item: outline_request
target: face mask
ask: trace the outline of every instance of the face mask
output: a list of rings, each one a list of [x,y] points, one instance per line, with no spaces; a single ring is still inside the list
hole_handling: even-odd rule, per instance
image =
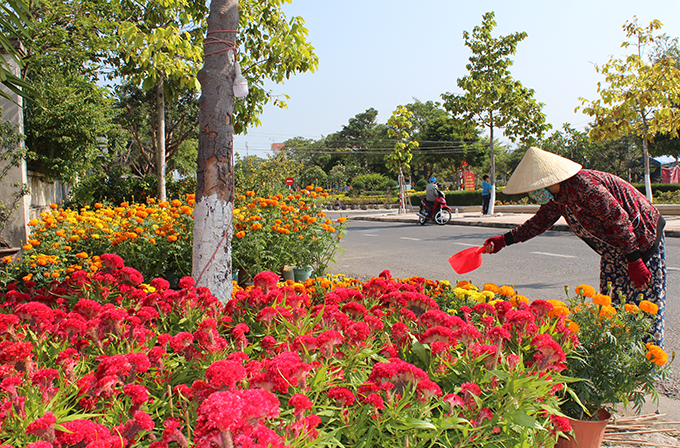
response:
[[[553,195],[551,193],[547,188],[542,188],[544,189],[535,190],[528,193],[529,197],[536,202],[541,205],[548,203],[549,201],[553,199]]]

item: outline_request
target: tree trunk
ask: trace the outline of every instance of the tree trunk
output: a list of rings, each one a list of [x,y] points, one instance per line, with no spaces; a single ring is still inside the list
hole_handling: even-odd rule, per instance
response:
[[[493,124],[490,127],[490,145],[489,149],[490,161],[490,170],[491,186],[489,206],[488,210],[488,214],[494,216],[494,211],[496,195],[495,178],[496,180],[495,166],[494,143],[494,139]]]
[[[164,82],[162,76],[156,85],[157,103],[157,119],[158,123],[157,152],[157,172],[158,182],[157,193],[159,201],[166,201],[166,185],[165,181],[166,167],[166,146],[165,133],[166,129],[165,122],[165,105]]]
[[[652,191],[650,173],[650,167],[649,158],[650,160],[648,149],[648,141],[646,133],[643,137],[643,155],[645,164],[644,165],[644,178],[646,194],[647,198],[651,203],[653,200],[652,195]]]
[[[398,183],[399,193],[399,203],[398,214],[406,214],[406,199],[405,182],[403,172],[401,165],[399,167]]]
[[[233,81],[235,76],[231,50],[224,51],[227,46],[226,42],[235,42],[239,19],[238,0],[212,0],[208,20],[208,36],[212,38],[205,41],[205,65],[197,74],[203,90],[200,99],[196,202],[194,214],[194,237],[192,274],[199,286],[207,286],[215,297],[225,303],[232,297],[232,271],[231,248],[234,190],[233,165],[233,137],[234,131],[232,119],[234,110]]]

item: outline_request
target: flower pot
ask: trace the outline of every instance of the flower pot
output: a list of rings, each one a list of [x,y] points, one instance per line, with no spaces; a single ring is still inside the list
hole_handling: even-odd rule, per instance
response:
[[[598,410],[598,416],[599,420],[594,421],[579,420],[568,418],[575,435],[566,437],[560,437],[555,446],[557,448],[600,448],[606,427],[610,420],[611,414],[605,410]]]
[[[310,267],[295,267],[293,270],[294,277],[294,281],[299,282],[307,280],[312,274],[313,269]]]
[[[292,266],[284,266],[282,273],[282,277],[284,281],[291,280],[291,281],[295,281],[294,270]]]

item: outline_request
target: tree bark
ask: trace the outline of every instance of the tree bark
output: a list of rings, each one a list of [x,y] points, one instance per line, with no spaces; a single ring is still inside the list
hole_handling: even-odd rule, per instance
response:
[[[212,0],[208,20],[208,34],[210,38],[205,40],[205,64],[197,75],[202,87],[202,92],[199,102],[200,107],[199,122],[199,142],[197,168],[196,204],[194,214],[194,238],[192,274],[198,286],[207,286],[215,297],[226,303],[232,296],[232,276],[231,244],[234,194],[233,163],[233,125],[234,99],[233,95],[234,65],[231,58],[233,54],[226,42],[235,42],[239,19],[238,0]]]
[[[162,76],[156,85],[157,115],[158,124],[157,161],[157,174],[158,180],[157,193],[159,201],[166,201],[166,185],[165,181],[166,169],[166,158],[165,117],[165,105],[164,82]]]

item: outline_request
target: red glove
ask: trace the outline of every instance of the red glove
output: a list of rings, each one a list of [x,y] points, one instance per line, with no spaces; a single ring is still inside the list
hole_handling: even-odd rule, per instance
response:
[[[651,275],[648,269],[641,258],[637,260],[632,262],[628,262],[628,266],[629,276],[631,280],[638,289],[642,289],[649,281],[651,279]]]
[[[505,235],[500,235],[487,239],[484,244],[487,253],[496,253],[506,246]]]

